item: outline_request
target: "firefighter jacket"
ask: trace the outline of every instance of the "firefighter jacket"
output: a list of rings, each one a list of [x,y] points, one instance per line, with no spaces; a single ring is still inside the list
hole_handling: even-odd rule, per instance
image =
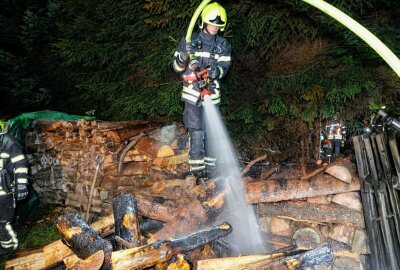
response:
[[[341,140],[343,136],[342,137],[343,127],[343,120],[331,120],[326,123],[326,127],[328,134],[328,139],[337,139]]]
[[[15,138],[7,134],[1,134],[0,139],[0,197],[8,194],[13,193],[17,185],[28,185],[28,162],[23,152],[23,147],[19,144]]]
[[[202,84],[197,81],[189,82],[183,81],[183,88],[181,98],[183,101],[188,102],[199,107],[201,106],[201,99],[200,94],[203,89],[207,89],[212,92],[211,99],[214,104],[220,104],[220,79],[226,75],[229,69],[231,62],[231,44],[223,37],[218,35],[212,36],[202,31],[192,35],[191,43],[195,50],[194,56],[197,61],[199,61],[199,72],[214,65],[219,69],[219,77],[213,80],[206,80],[206,84],[204,88],[202,88]],[[189,68],[187,63],[182,67],[177,60],[179,54],[186,51],[186,43],[185,38],[182,38],[174,55],[174,59],[173,64],[174,70],[182,75],[191,73],[192,72]]]

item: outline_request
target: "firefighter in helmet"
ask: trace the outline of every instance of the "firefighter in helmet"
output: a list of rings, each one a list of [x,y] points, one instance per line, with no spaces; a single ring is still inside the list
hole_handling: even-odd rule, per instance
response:
[[[28,191],[27,187],[28,183],[28,162],[23,152],[23,148],[14,137],[7,133],[7,125],[4,121],[0,120],[0,255],[4,255],[8,254],[17,248],[18,244],[17,236],[11,224],[14,218],[16,202],[24,199],[28,196]]]
[[[199,25],[200,31],[192,35],[190,44],[186,42],[185,38],[182,38],[174,54],[173,65],[174,70],[183,77],[183,88],[181,98],[185,103],[185,108],[183,114],[183,121],[189,132],[190,140],[189,160],[190,168],[190,172],[198,178],[203,178],[207,172],[215,172],[216,156],[207,146],[205,125],[203,117],[203,101],[205,95],[209,95],[213,104],[218,105],[220,102],[220,79],[224,77],[227,73],[231,64],[231,46],[227,39],[218,33],[224,31],[227,23],[227,17],[225,9],[219,4],[215,2],[206,6],[201,13],[201,21]]]

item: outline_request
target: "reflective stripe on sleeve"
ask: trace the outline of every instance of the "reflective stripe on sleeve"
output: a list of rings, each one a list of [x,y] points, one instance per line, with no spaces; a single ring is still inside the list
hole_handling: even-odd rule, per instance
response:
[[[9,158],[9,154],[4,152],[0,153],[0,158]]]
[[[28,173],[28,168],[26,167],[19,167],[21,168],[17,168],[14,173]]]
[[[227,62],[231,61],[231,56],[222,56],[218,58],[218,62]]]
[[[11,158],[11,163],[15,163],[24,159],[25,159],[25,157],[22,153],[21,155],[19,155],[15,157]]]

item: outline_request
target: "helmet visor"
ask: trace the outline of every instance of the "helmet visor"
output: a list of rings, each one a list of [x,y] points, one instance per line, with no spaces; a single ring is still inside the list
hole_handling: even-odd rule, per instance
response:
[[[209,21],[209,23],[216,25],[218,25],[223,26],[225,23],[222,19],[220,15],[216,15],[212,20],[211,18],[207,21]]]

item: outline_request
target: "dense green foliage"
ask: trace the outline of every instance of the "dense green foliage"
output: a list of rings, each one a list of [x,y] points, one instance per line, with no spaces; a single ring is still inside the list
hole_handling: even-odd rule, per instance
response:
[[[0,71],[2,99],[2,113],[15,114],[30,110],[53,109],[77,114],[94,113],[98,118],[119,120],[137,118],[147,118],[160,121],[180,121],[183,105],[180,101],[181,86],[179,76],[172,71],[171,59],[180,38],[185,35],[190,19],[200,1],[170,0],[121,1],[99,0],[78,1],[74,0],[34,0],[23,2],[7,0],[2,8],[1,24]],[[399,99],[399,78],[376,53],[354,34],[320,11],[299,0],[244,0],[240,1],[219,1],[227,9],[229,21],[225,34],[233,46],[233,66],[223,85],[224,89],[221,110],[231,132],[239,145],[256,147],[262,144],[261,151],[288,149],[304,138],[314,141],[319,122],[335,113],[358,119],[365,117],[371,104],[387,104],[396,115]],[[400,2],[396,0],[333,0],[328,1],[357,20],[375,34],[398,55],[400,51],[400,20],[397,15],[400,10]],[[295,151],[286,155],[299,154]]]

